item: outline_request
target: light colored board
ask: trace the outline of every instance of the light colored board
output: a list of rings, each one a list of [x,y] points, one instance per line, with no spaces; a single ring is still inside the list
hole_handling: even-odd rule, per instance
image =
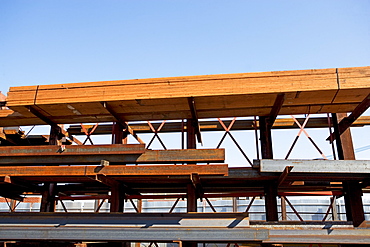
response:
[[[260,172],[283,172],[286,166],[293,166],[292,173],[298,173],[296,172],[307,173],[370,173],[370,161],[366,160],[261,160],[259,164]]]

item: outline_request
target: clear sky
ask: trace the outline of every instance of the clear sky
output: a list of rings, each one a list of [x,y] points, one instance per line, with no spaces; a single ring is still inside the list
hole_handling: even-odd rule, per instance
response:
[[[366,0],[313,0],[269,1],[167,0],[138,0],[132,1],[114,0],[0,0],[0,91],[6,93],[10,86],[16,86],[123,79],[266,71],[366,66],[370,66],[370,1]]]

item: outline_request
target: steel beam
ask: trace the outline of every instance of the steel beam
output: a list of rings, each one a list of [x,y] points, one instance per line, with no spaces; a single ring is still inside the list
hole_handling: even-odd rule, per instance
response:
[[[195,100],[193,97],[189,97],[188,99],[188,103],[191,113],[192,119],[192,123],[198,143],[202,143],[202,140],[201,136],[200,127],[198,119],[198,116],[196,108]]]
[[[370,93],[352,112],[348,117],[346,116],[340,120],[340,121],[338,124],[338,129],[339,135],[340,135],[346,131],[370,106]],[[333,134],[326,139],[328,139],[333,140],[338,138],[337,135]]]
[[[279,93],[276,98],[273,106],[270,112],[270,117],[269,115],[268,124],[270,125],[271,129],[273,125],[279,112],[283,105],[285,98],[285,94],[283,93]]]
[[[0,240],[26,240],[93,241],[147,241],[170,242],[175,240],[186,241],[213,242],[244,241],[261,241],[268,238],[268,231],[265,229],[253,229],[249,228],[248,214],[242,213],[229,213],[215,214],[205,213],[179,214],[175,213],[171,214],[150,213],[140,214],[92,214],[86,213],[30,214],[14,213],[12,214],[0,214],[0,222],[3,228],[0,232]]]
[[[182,162],[197,163],[224,162],[225,157],[225,153],[224,149],[177,150],[178,149],[168,150],[145,150],[143,145],[139,144],[133,144],[121,145],[116,144],[112,145],[99,145],[77,146],[73,145],[67,146],[63,150],[57,146],[16,147],[0,147],[0,155],[3,157],[0,160],[0,165],[30,165],[41,164],[45,165],[52,164],[100,164],[101,159],[107,160],[112,164],[117,163],[122,164],[149,163],[184,163]]]
[[[293,119],[289,118],[280,118],[275,120],[272,129],[288,129],[299,128],[299,126],[295,123]],[[199,125],[201,132],[214,131],[224,131],[222,125],[217,121],[199,121]],[[310,118],[305,127],[306,128],[328,128],[328,121],[326,117],[318,117],[316,118]],[[233,130],[254,130],[254,120],[236,120],[233,126]],[[181,132],[182,128],[182,122],[166,122],[166,124],[161,128],[161,132]],[[152,133],[151,127],[144,123],[130,123],[130,127],[137,133]],[[97,128],[93,133],[93,135],[111,134],[112,130],[112,124],[100,124]],[[362,127],[366,125],[370,125],[370,116],[360,116],[350,127]],[[80,125],[72,125],[67,129],[68,133],[75,135],[82,135],[83,131]],[[222,120],[226,126],[230,126],[231,120]],[[162,123],[151,123],[156,130]],[[297,121],[302,124],[306,118],[297,118]],[[92,129],[93,125],[85,125],[85,127],[88,131]],[[257,120],[257,130],[259,125]]]
[[[276,160],[272,160],[266,159],[264,160],[256,161],[253,167],[259,167],[260,172],[265,172],[282,173],[287,166],[294,166],[289,173],[349,173],[353,174],[358,173],[370,173],[370,161],[364,160]]]
[[[27,240],[40,241],[44,240],[53,241],[119,241],[142,242],[164,242],[183,241],[206,242],[260,242],[268,237],[268,229],[253,229],[249,228],[241,229],[237,228],[233,229],[226,228],[222,229],[195,227],[191,227],[179,229],[173,228],[155,228],[145,229],[147,228],[136,229],[120,227],[69,227],[39,226],[37,227],[3,227],[0,234],[0,240]]]
[[[370,244],[370,229],[317,229],[292,229],[288,227],[284,229],[275,229],[269,230],[269,239],[262,242],[265,243],[295,244],[301,243],[308,244],[366,244]]]
[[[116,113],[112,106],[107,102],[102,102],[103,107],[119,122],[122,126],[124,128],[141,144],[145,144],[144,143],[130,127],[127,123],[120,115]]]
[[[103,174],[107,176],[143,176],[154,175],[158,176],[181,175],[190,175],[197,172],[200,175],[228,175],[228,167],[226,164],[214,165],[189,165],[185,166],[175,165],[164,165],[148,166],[144,165],[134,166],[130,166],[112,165],[103,167],[99,166],[33,166],[25,168],[21,166],[0,166],[0,177],[10,176],[21,177],[37,177],[41,176],[56,177],[92,176],[99,174]]]

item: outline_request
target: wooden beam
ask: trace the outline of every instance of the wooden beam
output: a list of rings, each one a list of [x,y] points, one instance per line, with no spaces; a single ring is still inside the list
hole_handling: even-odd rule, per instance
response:
[[[370,67],[353,68],[289,71],[216,75],[114,81],[79,83],[52,85],[45,85],[11,88],[8,94],[7,106],[21,116],[25,117],[23,123],[30,124],[34,121],[40,122],[24,107],[36,105],[40,111],[47,112],[50,119],[56,123],[105,122],[115,121],[113,116],[99,102],[107,102],[120,117],[124,116],[124,121],[131,121],[177,119],[187,119],[191,117],[187,98],[193,97],[196,103],[198,119],[207,118],[249,116],[268,116],[271,112],[278,93],[284,93],[286,98],[284,105],[278,114],[294,114],[352,112],[360,102],[359,98],[367,96],[370,92],[369,73]],[[13,119],[3,121],[6,125],[18,122]],[[337,78],[338,73],[340,76],[338,85]]]

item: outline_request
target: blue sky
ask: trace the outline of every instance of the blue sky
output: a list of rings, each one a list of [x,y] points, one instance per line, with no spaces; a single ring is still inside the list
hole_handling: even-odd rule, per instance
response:
[[[170,0],[164,1],[146,0],[129,1],[107,0],[0,0],[0,90],[4,93],[12,86],[142,78],[282,70],[367,66],[370,66],[370,0],[334,1],[303,0],[297,1],[230,1],[206,0],[200,1]]]
[[[370,1],[311,1],[189,1],[173,0],[169,1],[141,0],[135,1],[97,0],[0,0],[0,91],[7,92],[10,86],[125,79],[190,75],[323,68],[365,66],[370,64]]]

